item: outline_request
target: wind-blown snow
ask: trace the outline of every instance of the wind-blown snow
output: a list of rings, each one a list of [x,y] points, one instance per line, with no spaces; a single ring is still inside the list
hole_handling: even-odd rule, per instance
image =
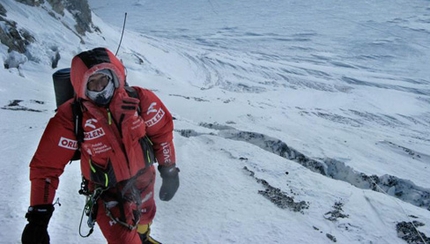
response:
[[[94,24],[101,30],[80,38],[68,30],[73,27],[73,19],[70,14],[55,20],[42,8],[32,8],[11,0],[3,0],[8,17],[32,32],[38,41],[31,48],[34,59],[27,60],[23,55],[10,55],[2,44],[0,52],[3,62],[12,57],[21,62],[19,68],[1,69],[0,104],[1,129],[0,166],[2,189],[0,243],[20,243],[20,235],[26,223],[24,216],[29,200],[28,165],[48,120],[56,112],[50,61],[56,49],[62,55],[57,68],[69,67],[71,58],[81,51],[100,46],[116,51],[120,36],[124,13],[128,12],[125,35],[118,55],[127,67],[129,84],[151,88],[164,101],[175,117],[175,139],[181,184],[176,196],[169,202],[157,201],[157,214],[152,227],[152,236],[165,243],[405,243],[399,230],[405,226],[404,235],[412,235],[410,243],[429,243],[430,231],[430,50],[430,5],[426,0],[330,1],[224,1],[151,1],[135,0],[113,1],[90,0]],[[87,239],[79,237],[78,229],[85,198],[77,194],[80,187],[80,171],[78,161],[66,166],[57,194],[61,205],[57,206],[49,227],[52,243],[105,243],[104,238],[98,229]],[[421,236],[409,225],[413,221]],[[157,192],[160,185],[159,179],[156,183]],[[86,235],[85,221],[82,230]]]

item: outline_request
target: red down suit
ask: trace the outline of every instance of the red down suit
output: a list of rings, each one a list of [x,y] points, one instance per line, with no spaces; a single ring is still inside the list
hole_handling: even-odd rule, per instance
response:
[[[148,166],[149,154],[142,145],[144,137],[146,142],[152,143],[153,154],[160,165],[170,165],[175,163],[175,151],[173,141],[173,120],[171,115],[159,98],[152,91],[138,87],[133,87],[137,93],[140,101],[140,112],[128,114],[123,111],[120,105],[124,98],[132,99],[125,90],[125,70],[120,61],[108,50],[104,48],[97,48],[83,54],[73,57],[71,69],[71,79],[77,98],[81,100],[82,114],[82,126],[84,133],[84,139],[81,144],[81,168],[83,177],[93,185],[108,187],[114,186],[119,182],[124,182],[144,171],[145,173],[139,176],[138,182],[149,184],[147,192],[153,190],[155,178],[155,170],[151,161]],[[74,155],[78,145],[75,133],[75,123],[72,108],[73,98],[59,107],[54,117],[50,119],[42,136],[38,147],[30,163],[31,197],[29,205],[52,204],[56,190],[59,184],[59,178],[67,164]],[[113,74],[116,88],[110,104],[105,107],[96,106],[85,94],[87,79],[100,69],[109,69]],[[152,192],[144,197],[150,197],[150,207],[147,217],[140,220],[149,223],[155,215],[155,205]],[[96,174],[100,169],[104,174]]]

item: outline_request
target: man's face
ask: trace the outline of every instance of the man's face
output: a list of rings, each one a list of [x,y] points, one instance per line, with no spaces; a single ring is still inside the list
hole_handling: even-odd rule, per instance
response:
[[[110,77],[104,74],[98,73],[95,74],[90,76],[87,83],[87,89],[90,91],[94,91],[98,92],[103,90],[106,86],[108,83],[110,79]]]

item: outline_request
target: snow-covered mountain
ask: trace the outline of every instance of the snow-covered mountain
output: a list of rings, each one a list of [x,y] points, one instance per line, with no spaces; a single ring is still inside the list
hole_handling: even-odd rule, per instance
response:
[[[2,39],[0,50],[4,69],[0,69],[1,84],[0,89],[1,144],[0,151],[1,212],[0,243],[20,243],[20,235],[26,223],[24,216],[29,200],[28,165],[48,120],[55,112],[55,99],[51,76],[58,69],[70,66],[71,58],[81,51],[100,46],[116,51],[121,37],[121,27],[127,12],[126,27],[118,55],[127,67],[128,83],[150,88],[164,101],[175,117],[175,140],[182,187],[171,202],[157,202],[158,211],[152,229],[153,236],[165,243],[430,243],[430,51],[430,2],[424,0],[337,1],[212,0],[200,1],[163,1],[133,0],[115,1],[89,0],[89,7],[92,11],[91,23],[78,27],[82,18],[77,8],[64,2],[63,15],[47,1],[37,1],[36,7],[10,0],[1,0],[0,25],[3,32],[32,37],[24,52],[10,51]],[[77,194],[80,187],[79,162],[74,162],[66,167],[57,193],[61,206],[57,206],[49,227],[52,243],[106,243],[97,229],[88,239],[79,237],[79,225],[85,198]],[[84,222],[81,229],[84,235],[88,230]]]

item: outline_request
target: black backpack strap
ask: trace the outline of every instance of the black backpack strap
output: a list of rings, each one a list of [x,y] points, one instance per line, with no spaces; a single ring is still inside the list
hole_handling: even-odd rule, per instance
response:
[[[138,93],[135,88],[134,88],[130,86],[126,85],[124,88],[126,91],[129,97],[131,97],[136,98],[140,100],[139,97]],[[138,107],[137,111],[138,109],[138,114],[141,115],[140,103]]]
[[[152,165],[156,160],[152,142],[148,136],[146,136],[139,139],[139,142],[141,145],[143,152],[147,154],[147,157],[145,157],[145,165],[148,166]],[[140,101],[138,93],[135,88],[134,88],[130,86],[126,86],[124,87],[129,97],[138,98]],[[141,109],[139,104],[138,111],[139,116],[141,116]]]
[[[80,153],[81,143],[83,142],[84,138],[84,132],[82,126],[82,116],[83,118],[82,111],[82,105],[80,100],[76,98],[72,104],[73,118],[74,118],[75,126],[74,131],[76,136],[77,142],[77,146],[78,148],[73,157],[72,160],[79,160],[80,158]]]

